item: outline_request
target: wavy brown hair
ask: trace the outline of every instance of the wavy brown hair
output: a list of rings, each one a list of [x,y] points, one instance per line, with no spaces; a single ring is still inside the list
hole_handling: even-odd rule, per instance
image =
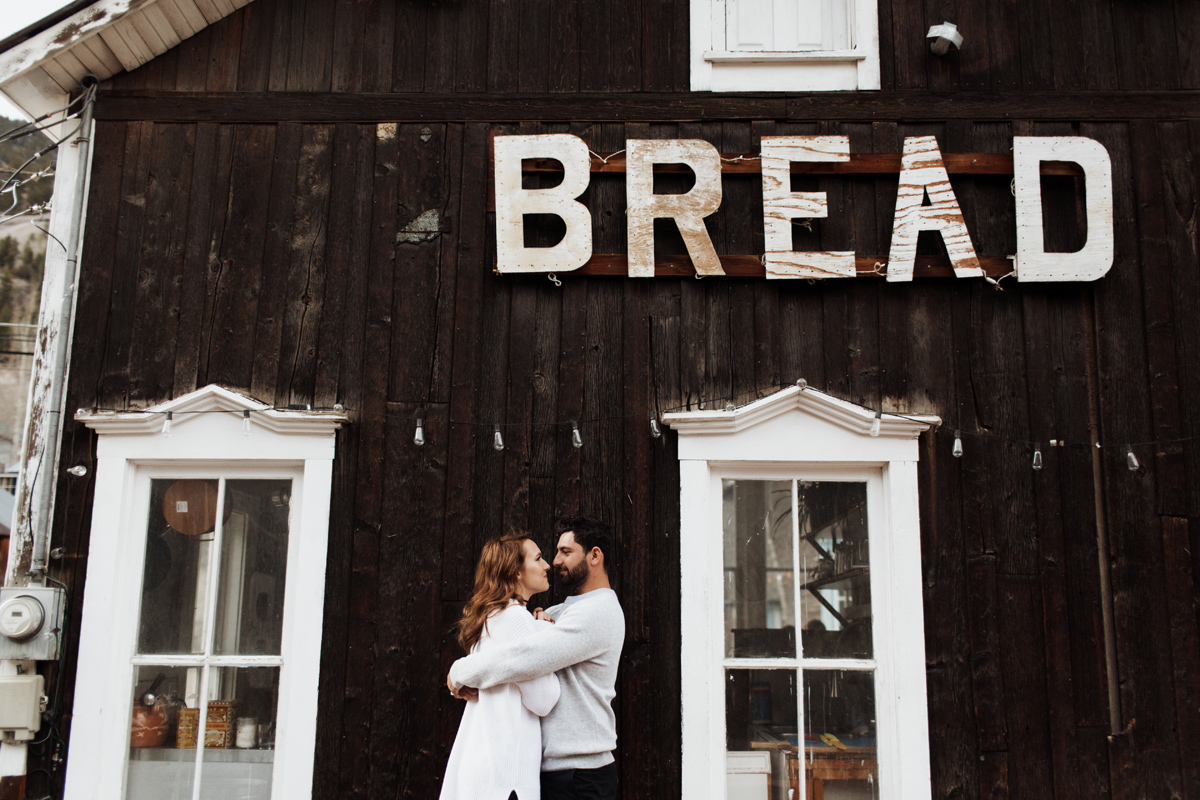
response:
[[[488,541],[483,547],[475,576],[473,594],[464,606],[463,615],[456,626],[458,640],[464,651],[469,652],[480,639],[487,619],[493,612],[504,609],[512,599],[520,599],[517,591],[519,574],[524,564],[523,542],[530,538],[527,534],[513,533]]]

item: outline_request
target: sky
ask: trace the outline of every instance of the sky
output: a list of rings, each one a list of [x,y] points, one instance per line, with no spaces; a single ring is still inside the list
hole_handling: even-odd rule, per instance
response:
[[[50,14],[55,10],[68,4],[69,0],[0,0],[0,40]],[[27,116],[8,102],[6,98],[0,95],[0,115],[16,119],[23,119]]]

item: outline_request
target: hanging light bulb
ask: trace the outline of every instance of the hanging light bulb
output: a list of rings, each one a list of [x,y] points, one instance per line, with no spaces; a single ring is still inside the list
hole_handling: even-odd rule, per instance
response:
[[[661,431],[657,420],[652,413],[650,419],[650,429],[652,438],[656,439],[661,438]]]
[[[1131,445],[1127,445],[1126,462],[1127,466],[1130,471],[1136,471],[1140,468],[1140,464],[1132,449]]]
[[[578,423],[572,421],[572,432],[571,436],[572,440],[572,446],[577,449],[582,448],[583,443]]]
[[[963,454],[963,448],[960,431],[956,430],[954,433],[954,441],[952,451],[952,455],[956,458],[961,458]]]
[[[873,437],[877,437],[880,435],[881,423],[881,418],[882,412],[878,410],[870,428],[869,435]]]
[[[1040,444],[1035,444],[1035,448],[1032,461],[1032,470],[1041,470],[1043,467],[1043,458],[1041,449]]]
[[[173,413],[168,410],[162,429],[162,434],[165,436],[172,436],[172,425]]]
[[[493,446],[495,450],[502,451],[505,447],[500,427],[497,423],[494,427]]]
[[[419,418],[416,423],[416,427],[413,441],[416,446],[423,446],[425,443],[424,420]]]
[[[251,436],[251,431],[250,412],[248,409],[244,409],[242,413],[242,434],[245,436]]]

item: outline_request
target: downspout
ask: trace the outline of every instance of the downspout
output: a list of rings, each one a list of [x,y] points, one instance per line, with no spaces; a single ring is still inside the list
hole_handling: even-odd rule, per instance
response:
[[[36,483],[31,522],[36,520],[39,526],[33,531],[32,556],[29,572],[31,576],[44,576],[48,557],[52,530],[50,515],[57,482],[57,466],[61,419],[66,398],[64,388],[69,348],[74,320],[73,312],[77,291],[77,271],[86,195],[90,140],[97,79],[89,75],[82,78],[81,85],[88,94],[81,111],[79,133],[73,144],[78,150],[77,163],[81,172],[74,188],[73,208],[74,212],[67,238],[58,334],[51,366],[51,385],[48,397],[47,423],[43,439],[44,449],[39,470],[46,468]]]
[[[1122,717],[1119,684],[1113,593],[1111,578],[1111,563],[1106,522],[1101,452],[1099,443],[1098,368],[1093,295],[1085,292],[1083,309],[1087,331],[1087,361],[1086,366],[1088,393],[1089,433],[1092,442],[1091,453],[1094,507],[1100,586],[1103,640],[1105,657],[1110,737],[1120,734]]]

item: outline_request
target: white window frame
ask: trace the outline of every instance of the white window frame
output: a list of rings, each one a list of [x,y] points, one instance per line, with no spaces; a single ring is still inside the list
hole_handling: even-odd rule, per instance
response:
[[[882,415],[812,389],[794,386],[733,411],[700,411],[664,415],[664,421],[679,433],[681,536],[682,797],[723,797],[726,783],[726,742],[724,673],[727,666],[752,668],[758,660],[765,666],[788,668],[788,659],[725,659],[723,632],[722,479],[862,481],[866,483],[871,543],[871,579],[880,797],[889,800],[931,797],[917,484],[918,434],[941,421],[937,417]],[[808,668],[863,668],[865,661],[824,660]]]
[[[692,91],[844,91],[881,89],[880,70],[878,13],[875,0],[846,0],[851,9],[853,48],[838,50],[769,51],[733,50],[726,48],[727,4],[733,0],[690,0],[690,70]]]
[[[141,412],[79,412],[76,418],[98,433],[95,489],[65,798],[124,798],[128,757],[134,669],[148,659],[136,655],[150,480],[163,477],[288,478],[293,480],[281,651],[280,657],[209,657],[208,662],[281,664],[271,798],[277,800],[311,797],[316,734],[317,700],[335,431],[347,420],[341,413],[274,410],[267,405],[214,385]],[[155,657],[153,663],[194,662],[195,656]],[[167,411],[172,413],[171,436],[162,432]],[[251,434],[243,434],[244,412],[250,412]]]

